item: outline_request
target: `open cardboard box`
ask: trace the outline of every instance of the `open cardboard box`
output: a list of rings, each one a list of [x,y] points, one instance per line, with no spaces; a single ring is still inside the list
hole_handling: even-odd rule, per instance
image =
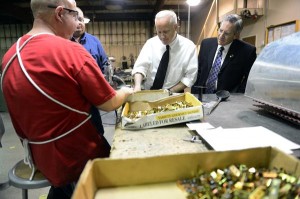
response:
[[[213,169],[226,167],[232,164],[244,164],[258,168],[271,168],[275,167],[285,169],[288,173],[293,174],[298,178],[300,175],[300,161],[294,157],[286,154],[276,148],[268,147],[257,148],[241,150],[220,152],[212,151],[199,153],[183,154],[161,156],[141,158],[121,159],[97,159],[88,162],[78,182],[74,193],[72,199],[101,199],[132,199],[139,198],[148,199],[153,198],[158,199],[173,198],[184,199],[186,195],[176,184],[177,180],[194,176],[197,170],[210,171]]]
[[[134,130],[151,128],[156,127],[169,125],[181,123],[190,121],[199,120],[203,118],[203,109],[202,104],[195,96],[188,92],[183,94],[175,95],[158,100],[154,101],[143,101],[127,102],[124,107],[122,113],[122,126],[121,124],[122,129],[130,129]],[[130,111],[137,111],[150,110],[154,107],[160,106],[173,103],[177,101],[185,101],[192,104],[192,107],[178,109],[178,110],[169,111],[156,113],[157,114],[150,114],[134,120],[127,117]]]
[[[159,90],[144,90],[136,92],[128,97],[126,101],[128,102],[143,101],[154,101],[159,100],[166,97],[169,97],[171,93],[166,89],[161,89]]]

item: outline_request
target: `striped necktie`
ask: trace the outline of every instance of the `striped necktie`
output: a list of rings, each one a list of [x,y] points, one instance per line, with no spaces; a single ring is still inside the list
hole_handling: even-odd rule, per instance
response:
[[[222,51],[225,49],[223,48],[225,47],[221,46],[218,51],[216,58],[212,67],[210,71],[206,86],[207,86],[206,91],[205,93],[209,94],[214,92],[216,88],[216,80],[217,82],[219,72],[221,67],[222,59]]]

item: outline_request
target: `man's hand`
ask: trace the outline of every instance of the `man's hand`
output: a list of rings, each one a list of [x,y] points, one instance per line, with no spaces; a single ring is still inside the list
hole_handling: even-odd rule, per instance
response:
[[[134,93],[134,89],[132,88],[126,87],[128,86],[124,86],[119,89],[122,90],[122,92],[124,92],[126,96],[127,96]]]
[[[97,106],[98,109],[108,112],[114,110],[118,108],[125,102],[126,102],[127,97],[133,93],[133,88],[128,88],[130,87],[123,86],[118,90],[116,91],[116,95],[104,103],[100,105]]]

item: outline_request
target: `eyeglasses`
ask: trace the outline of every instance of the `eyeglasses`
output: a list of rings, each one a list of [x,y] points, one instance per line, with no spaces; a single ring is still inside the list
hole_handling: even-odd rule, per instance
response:
[[[160,35],[164,35],[164,36],[168,35],[171,31],[172,30],[165,30],[163,31],[157,31],[157,34]]]
[[[72,14],[76,21],[77,19],[78,21],[78,11],[70,9],[63,7],[63,9],[67,11],[71,14],[71,13],[75,13],[73,14]],[[49,8],[57,8],[57,6],[51,5],[46,6]]]
[[[228,37],[232,35],[234,35],[234,33],[233,32],[229,33],[224,31],[225,30],[219,29],[218,28],[218,33],[221,34],[222,34],[226,37]]]

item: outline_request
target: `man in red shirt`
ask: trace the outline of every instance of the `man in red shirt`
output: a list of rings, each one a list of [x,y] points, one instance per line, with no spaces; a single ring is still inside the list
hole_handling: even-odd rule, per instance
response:
[[[76,181],[77,181],[86,163],[90,159],[109,156],[110,148],[105,139],[92,122],[90,110],[93,105],[103,111],[111,111],[121,106],[133,90],[125,87],[116,92],[105,79],[91,55],[79,44],[69,40],[77,26],[78,14],[75,0],[31,0],[31,7],[34,18],[33,28],[8,50],[2,61],[2,89],[14,127],[24,146],[28,143],[34,164],[52,184],[47,198],[70,198]]]

